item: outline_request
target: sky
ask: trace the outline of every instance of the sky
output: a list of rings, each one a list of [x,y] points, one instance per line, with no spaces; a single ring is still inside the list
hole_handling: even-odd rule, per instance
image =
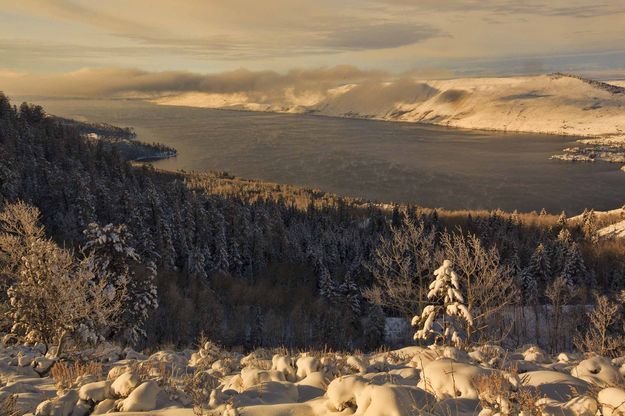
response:
[[[469,76],[499,76],[533,74],[559,71],[580,73],[603,79],[625,77],[625,0],[306,0],[18,0],[0,0],[0,89],[28,92],[36,88],[57,90],[61,88],[98,94],[121,90],[149,90],[156,83],[169,87],[193,89],[208,78],[213,88],[229,90],[228,82],[282,82],[293,76],[335,82],[337,77],[348,76],[350,80],[393,74],[410,74],[424,79]],[[130,79],[139,84],[128,85]]]

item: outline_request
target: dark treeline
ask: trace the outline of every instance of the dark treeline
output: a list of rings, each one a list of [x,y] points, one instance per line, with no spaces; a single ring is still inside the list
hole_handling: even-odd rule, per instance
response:
[[[103,123],[88,123],[54,116],[50,116],[60,125],[76,131],[80,134],[99,142],[101,146],[108,150],[114,149],[122,158],[130,160],[155,160],[175,156],[177,152],[176,149],[161,143],[154,142],[148,143],[136,140],[136,134],[132,128],[127,127],[123,128]]]
[[[80,122],[72,119],[68,119],[60,117],[54,117],[59,124],[61,125],[73,127],[78,130],[79,133],[84,134],[94,133],[100,136],[115,138],[119,140],[128,139],[136,139],[136,132],[131,128],[127,127],[123,128],[105,123],[92,123]]]
[[[157,171],[148,166],[133,166],[123,154],[97,141],[87,140],[80,128],[47,116],[41,107],[23,104],[17,109],[0,93],[0,201],[23,200],[40,208],[47,231],[58,243],[75,247],[85,243],[83,231],[91,224],[126,224],[131,234],[130,243],[143,258],[157,263],[159,306],[149,321],[143,347],[169,343],[186,346],[202,333],[223,345],[245,347],[279,345],[293,347],[374,348],[383,341],[384,316],[398,312],[365,301],[361,291],[374,283],[367,265],[372,261],[381,240],[408,221],[423,223],[428,230],[474,232],[485,247],[496,247],[502,262],[511,269],[521,294],[519,302],[528,304],[545,299],[545,290],[555,278],[562,276],[581,289],[576,294],[576,302],[588,302],[592,290],[615,290],[623,288],[625,277],[624,246],[618,242],[596,240],[597,220],[591,212],[578,224],[567,224],[566,218],[545,214],[511,214],[499,212],[450,212],[412,207],[388,207],[296,187],[236,179],[222,173],[186,174]]]

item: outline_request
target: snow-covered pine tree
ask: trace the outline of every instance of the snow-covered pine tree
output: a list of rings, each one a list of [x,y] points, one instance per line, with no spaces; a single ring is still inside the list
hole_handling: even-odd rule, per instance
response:
[[[568,285],[572,287],[580,285],[589,285],[593,283],[591,274],[588,271],[586,267],[578,245],[574,242],[572,242],[567,251],[564,261],[562,275]]]
[[[396,228],[401,226],[403,223],[404,219],[403,214],[399,209],[399,205],[395,204],[394,203],[391,219],[391,225]]]
[[[166,213],[165,209],[166,205],[162,201],[162,196],[157,190],[153,183],[148,178],[146,181],[146,199],[147,209],[145,212],[146,217],[150,225],[151,239],[155,241],[155,247],[158,254],[158,264],[176,271],[177,268],[175,263],[176,253],[172,236],[172,222],[170,217]]]
[[[521,218],[519,212],[516,210],[514,210],[510,216],[513,223],[513,224],[518,226],[518,225],[522,224]]]
[[[96,216],[96,203],[95,198],[92,193],[86,178],[83,177],[76,173],[72,176],[74,181],[72,188],[75,192],[75,195],[73,199],[73,205],[76,212],[76,216],[78,231],[85,228],[85,226],[94,220]]]
[[[519,254],[519,248],[515,242],[511,247],[510,252],[511,250],[510,258],[506,261],[507,265],[510,269],[511,275],[515,277],[519,277],[522,273],[523,270],[521,264],[521,260]]]
[[[458,275],[452,269],[452,262],[445,259],[443,263],[434,273],[435,278],[429,286],[428,299],[432,302],[424,308],[421,315],[413,316],[412,325],[420,327],[413,336],[415,340],[421,339],[425,340],[435,334],[434,343],[440,342],[444,345],[452,344],[459,347],[462,343],[461,333],[466,323],[470,326],[474,323],[471,313],[464,304],[464,298],[461,291]]]
[[[520,276],[520,285],[523,297],[522,301],[529,305],[533,305],[536,303],[538,294],[538,283],[535,275],[531,272],[530,268],[525,268],[522,272]]]
[[[354,279],[352,270],[349,270],[346,274],[343,281],[339,287],[339,291],[343,299],[343,300],[355,315],[360,315],[361,310],[360,299],[360,291]]]
[[[582,230],[586,239],[592,242],[596,242],[598,238],[598,228],[596,215],[594,210],[585,210],[582,214]]]
[[[228,241],[226,227],[226,221],[222,213],[216,210],[210,212],[210,221],[212,225],[213,243],[213,251],[211,256],[212,262],[212,271],[217,271],[223,273],[228,273],[230,270],[228,247]]]
[[[229,239],[228,251],[229,259],[229,267],[232,273],[239,275],[243,274],[243,260],[242,260],[239,246],[240,246],[235,237]]]
[[[195,246],[190,252],[187,258],[185,270],[189,275],[199,279],[203,280],[207,279],[208,275],[206,271],[207,265],[206,257],[201,247]]]
[[[318,266],[319,272],[318,283],[319,295],[330,302],[334,302],[340,298],[339,288],[332,276],[327,266],[323,265]]]
[[[562,211],[559,216],[557,221],[558,225],[561,229],[565,229],[567,225],[567,217],[565,211]]]
[[[562,228],[559,232],[557,237],[553,244],[551,252],[551,258],[550,262],[552,275],[557,276],[561,274],[563,270],[568,251],[573,243],[573,240],[570,231],[566,228]]]
[[[92,222],[84,232],[87,242],[82,249],[85,254],[91,256],[93,269],[106,271],[111,283],[114,287],[123,286],[127,288],[127,294],[124,300],[124,305],[120,319],[122,332],[117,335],[134,344],[145,334],[143,327],[151,311],[158,306],[157,288],[155,283],[156,267],[152,262],[143,265],[140,257],[129,243],[132,238],[126,226],[109,224],[103,227]],[[143,269],[140,274],[135,272],[139,269]]]
[[[552,274],[550,259],[547,251],[542,242],[536,248],[531,256],[529,265],[524,273],[530,275],[540,284],[546,284],[551,280]]]

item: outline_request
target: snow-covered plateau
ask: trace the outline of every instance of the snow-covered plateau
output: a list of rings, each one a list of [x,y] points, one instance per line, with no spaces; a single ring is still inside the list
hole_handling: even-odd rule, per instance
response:
[[[88,365],[65,365],[48,371],[52,363],[38,346],[6,345],[0,348],[0,401],[13,407],[17,414],[54,415],[80,415],[112,413],[131,415],[143,414],[177,416],[198,414],[215,415],[315,416],[328,415],[365,415],[369,416],[502,414],[583,415],[622,415],[625,410],[625,357],[610,360],[599,356],[584,357],[568,353],[551,356],[536,346],[527,346],[515,351],[506,351],[497,346],[485,345],[465,351],[451,347],[411,347],[368,354],[351,354],[324,352],[302,352],[290,355],[286,350],[256,350],[246,355],[223,350],[208,341],[196,351],[158,351],[149,356],[107,344],[82,354]]]
[[[427,123],[462,128],[584,136],[617,136],[625,134],[625,89],[620,82],[606,83],[560,73],[538,76],[499,78],[475,78],[423,81],[407,77],[338,86],[320,91],[296,90],[290,86],[273,94],[258,94],[253,91],[245,93],[190,93],[176,94],[154,100],[157,104],[212,108],[219,108],[292,113],[308,113],[339,117],[367,118],[380,120]]]

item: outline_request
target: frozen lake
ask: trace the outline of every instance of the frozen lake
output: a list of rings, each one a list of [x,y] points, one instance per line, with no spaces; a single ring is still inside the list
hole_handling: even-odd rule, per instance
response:
[[[619,171],[620,165],[601,163],[573,163],[549,160],[549,156],[574,143],[574,138],[547,135],[470,131],[407,123],[396,123],[299,115],[275,114],[160,106],[137,101],[83,100],[30,98],[30,100],[43,105],[49,113],[86,121],[97,121],[136,128],[140,140],[161,142],[179,149],[179,155],[175,158],[154,163],[159,168],[175,170],[222,170],[237,176],[318,188],[341,194],[382,201],[412,202],[423,206],[456,209],[494,209],[529,211],[544,208],[553,213],[563,210],[572,215],[586,208],[609,209],[625,204],[625,173]]]

